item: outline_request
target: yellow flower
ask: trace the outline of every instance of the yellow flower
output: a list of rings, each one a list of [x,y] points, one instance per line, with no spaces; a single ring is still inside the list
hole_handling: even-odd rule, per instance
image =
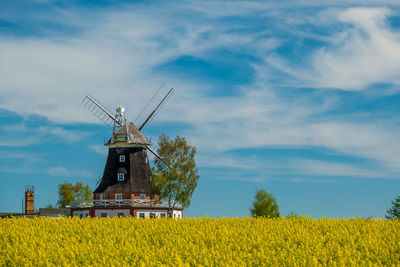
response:
[[[264,218],[208,218],[188,218],[180,220],[161,219],[145,220],[130,218],[88,218],[84,219],[74,218],[61,218],[56,220],[48,218],[9,218],[0,220],[0,266],[15,266],[50,265],[73,266],[81,265],[90,266],[108,265],[125,266],[203,266],[217,265],[222,266],[262,265],[309,266],[400,265],[399,253],[400,249],[400,222],[395,220],[338,219],[302,217],[268,219]]]

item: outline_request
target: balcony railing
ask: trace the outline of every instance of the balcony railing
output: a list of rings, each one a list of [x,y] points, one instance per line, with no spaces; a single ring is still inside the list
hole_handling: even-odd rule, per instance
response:
[[[132,199],[125,199],[119,200],[108,199],[104,200],[94,200],[76,201],[72,201],[70,207],[73,208],[80,208],[103,207],[147,207],[164,208],[168,208],[168,205],[169,206],[167,201],[150,200]],[[174,208],[181,208],[181,204],[177,204]]]

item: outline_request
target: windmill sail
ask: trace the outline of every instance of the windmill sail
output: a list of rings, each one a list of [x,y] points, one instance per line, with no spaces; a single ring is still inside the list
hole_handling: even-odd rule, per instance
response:
[[[146,146],[147,149],[156,157],[160,160],[169,168],[171,168],[169,164],[162,158],[160,158],[162,157],[158,155],[158,153],[153,150],[150,146]]]
[[[134,122],[136,125],[140,125],[139,130],[142,131],[155,116],[160,110],[164,105],[168,99],[172,94],[174,90],[175,89],[170,87],[164,82],[154,95],[150,100]]]
[[[82,106],[83,105],[93,114],[101,121],[106,125],[110,127],[111,128],[113,128],[114,124],[115,123],[119,124],[119,123],[108,109],[98,101],[92,96],[90,94],[86,95],[82,102]]]
[[[98,177],[95,183],[96,186],[98,186],[98,185],[101,181],[103,177],[103,173],[101,173]]]

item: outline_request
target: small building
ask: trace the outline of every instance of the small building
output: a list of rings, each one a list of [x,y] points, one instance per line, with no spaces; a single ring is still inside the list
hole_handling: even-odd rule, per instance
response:
[[[40,208],[39,211],[39,216],[41,216],[53,218],[66,217],[70,216],[70,212],[71,213],[69,208]]]

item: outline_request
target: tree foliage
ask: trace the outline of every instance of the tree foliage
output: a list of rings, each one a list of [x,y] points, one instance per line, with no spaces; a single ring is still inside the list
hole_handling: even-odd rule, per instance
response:
[[[155,159],[155,166],[152,171],[152,181],[151,181],[153,193],[161,196],[162,199],[168,202],[169,213],[179,204],[181,204],[183,208],[190,206],[191,201],[191,197],[198,183],[199,177],[194,158],[196,151],[195,146],[190,146],[184,137],[176,136],[174,140],[165,135],[161,135],[157,143],[158,147],[157,152],[160,156],[169,166],[168,166],[158,158]]]
[[[87,184],[85,185],[81,182],[76,182],[76,184],[74,185],[70,183],[66,182],[58,185],[58,192],[59,198],[58,203],[58,207],[62,208],[66,206],[69,206],[72,201],[92,200],[92,193],[90,188]]]
[[[253,201],[253,205],[250,209],[252,216],[276,217],[280,217],[279,208],[275,198],[269,193],[264,189],[259,189],[258,191],[257,189],[255,196],[255,200]]]
[[[391,202],[392,203],[392,207],[391,208],[387,210],[387,214],[384,216],[388,219],[392,219],[392,218],[396,219],[400,219],[400,197],[399,195],[396,199]]]

